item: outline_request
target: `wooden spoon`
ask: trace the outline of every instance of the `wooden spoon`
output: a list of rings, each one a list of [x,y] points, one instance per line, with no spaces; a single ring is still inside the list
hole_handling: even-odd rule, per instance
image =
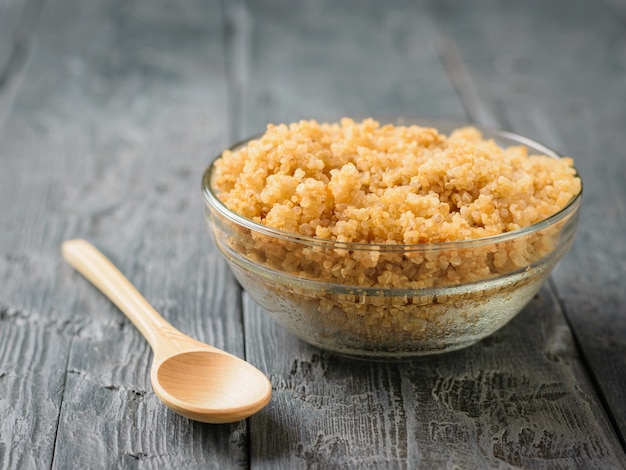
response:
[[[191,419],[209,423],[230,423],[246,418],[260,410],[269,402],[271,395],[271,384],[264,374],[247,362],[226,352],[195,340],[182,333],[166,322],[114,265],[99,251],[85,240],[71,240],[63,243],[62,250],[65,260],[104,293],[134,324],[150,344],[154,354],[151,370],[151,381],[155,393],[165,404],[178,413]]]

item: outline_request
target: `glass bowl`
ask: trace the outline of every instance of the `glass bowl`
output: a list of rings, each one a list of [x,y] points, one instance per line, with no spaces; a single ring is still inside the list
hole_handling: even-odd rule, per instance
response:
[[[400,359],[461,349],[477,342],[504,326],[533,298],[558,261],[570,248],[574,239],[583,190],[559,212],[544,220],[528,227],[499,235],[465,241],[406,245],[381,245],[337,242],[280,231],[254,222],[231,211],[221,202],[212,186],[214,161],[203,174],[202,185],[207,226],[217,247],[226,260],[240,284],[267,313],[292,333],[310,344],[342,355],[373,359]],[[321,273],[361,270],[366,273],[373,261],[406,268],[407,276],[420,276],[421,271],[429,271],[428,279],[421,288],[365,287],[354,281],[345,283],[340,275],[329,278]],[[501,146],[525,145],[530,152],[561,158],[556,152],[527,138],[511,133],[453,121],[411,119],[408,123],[434,127],[446,134],[460,127],[471,125]],[[449,275],[451,269],[464,273],[461,280]],[[247,144],[249,139],[232,148]]]

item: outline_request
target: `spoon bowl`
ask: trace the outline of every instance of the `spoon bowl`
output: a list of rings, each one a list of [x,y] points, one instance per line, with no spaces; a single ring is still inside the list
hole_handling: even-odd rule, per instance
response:
[[[243,419],[258,411],[258,396],[265,396],[268,392],[265,376],[250,364],[243,363],[249,367],[242,366],[240,359],[234,356],[229,357],[220,352],[206,350],[192,351],[169,357],[159,364],[155,362],[151,378],[154,391],[163,402],[180,414],[195,420],[203,421],[202,417],[209,411],[213,417],[213,423]],[[212,377],[209,382],[205,377]],[[248,402],[249,406],[241,406]]]
[[[220,349],[202,343],[184,334],[165,321],[150,305],[114,265],[99,251],[85,240],[70,240],[63,243],[62,252],[66,261],[104,293],[134,324],[150,344],[154,354],[151,370],[151,381],[155,394],[169,407],[179,414],[194,420],[209,423],[229,423],[245,419],[263,408],[271,399],[271,384],[265,375],[249,363]]]

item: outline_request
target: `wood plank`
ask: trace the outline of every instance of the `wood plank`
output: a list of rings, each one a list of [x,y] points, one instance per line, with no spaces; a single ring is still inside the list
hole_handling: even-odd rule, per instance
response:
[[[36,28],[36,24],[43,4],[43,0],[2,0],[0,4],[0,128],[7,115],[18,87],[21,73],[29,56],[32,40]]]
[[[311,466],[414,468],[443,466],[465,468],[525,466],[536,468],[617,468],[624,465],[624,454],[592,386],[561,309],[549,284],[513,323],[475,347],[449,355],[427,358],[407,364],[367,364],[340,359],[300,342],[271,321],[246,295],[244,305],[248,357],[269,372],[276,390],[270,407],[251,419],[251,465],[255,468],[303,468]],[[230,4],[227,13],[233,26],[232,43],[240,54],[232,71],[241,87],[241,122],[234,125],[237,138],[262,130],[266,122],[284,122],[306,117],[330,119],[343,115],[402,114],[463,118],[472,105],[446,71],[428,35],[434,26],[427,19],[428,12],[418,4],[409,16],[405,2],[360,2],[358,10],[345,2],[301,2],[294,6],[268,1],[251,4]],[[499,123],[499,113],[491,112],[481,95],[475,95],[478,104]]]
[[[0,416],[0,465],[4,468],[46,468],[50,466],[54,445],[54,439],[60,404],[62,398],[66,359],[69,352],[67,341],[74,325],[69,325],[62,316],[53,315],[55,301],[62,300],[57,290],[59,283],[55,279],[56,270],[52,264],[38,253],[12,253],[3,250],[3,255],[0,259],[0,281],[2,288],[0,299]],[[6,247],[6,237],[1,237],[2,246]],[[30,289],[36,290],[39,296],[33,296]],[[29,280],[29,286],[23,284],[26,276]],[[49,301],[51,306],[42,309]]]
[[[0,4],[0,76],[6,76],[8,65],[15,46],[15,33],[18,28],[20,14],[28,0],[10,1],[3,1]]]
[[[393,1],[388,5],[378,5],[374,2],[361,2],[357,7],[349,2],[301,2],[297,7],[281,1],[265,1],[249,5],[242,1],[227,2],[226,18],[232,32],[229,43],[233,56],[230,70],[231,82],[237,83],[239,95],[232,100],[241,106],[234,115],[241,116],[233,141],[261,132],[269,122],[290,122],[302,119],[337,119],[345,115],[358,117],[396,115],[464,119],[465,113],[422,27],[420,12],[408,1]],[[328,96],[329,89],[333,91],[333,97]]]
[[[622,444],[626,445],[626,296],[623,288],[626,260],[626,240],[621,235],[626,229],[623,155],[626,151],[623,134],[626,117],[626,81],[623,76],[626,65],[626,35],[623,12],[617,5],[601,3],[593,7],[586,1],[523,2],[510,6],[487,0],[472,4],[471,9],[452,2],[431,2],[443,29],[450,32],[465,65],[471,86],[475,88],[485,106],[500,115],[500,125],[535,138],[574,158],[584,183],[584,198],[577,240],[571,252],[556,270],[553,277],[556,288],[585,359],[621,437]]]
[[[0,429],[0,468],[44,468],[49,466],[52,457],[56,427],[63,388],[65,359],[69,353],[66,339],[72,328],[59,318],[51,318],[41,313],[47,301],[53,306],[59,298],[56,291],[58,287],[53,264],[43,262],[39,252],[17,253],[11,250],[19,219],[6,218],[7,212],[18,214],[11,206],[17,201],[12,197],[16,186],[21,183],[10,170],[9,156],[5,152],[0,140],[0,213],[3,217],[0,241],[2,252],[0,259],[0,282],[2,289],[0,296]],[[30,52],[31,44],[42,1],[37,0],[0,1],[0,131],[9,113]],[[58,227],[50,227],[49,235],[53,235]],[[40,295],[32,296],[29,289],[35,289]],[[44,239],[36,234],[37,244]],[[23,283],[28,278],[28,287]]]
[[[60,242],[73,236],[87,238],[109,255],[163,315],[183,332],[243,356],[239,290],[205,233],[199,177],[211,158],[228,143],[226,89],[219,4],[215,2],[87,2],[69,0],[49,3],[41,20],[36,49],[27,69],[13,108],[0,133],[0,211],[3,221],[0,227],[0,412],[0,468],[37,468],[200,467],[208,465],[245,468],[247,459],[247,423],[224,426],[200,425],[174,415],[153,396],[148,381],[149,349],[137,331],[108,301],[60,259]]]

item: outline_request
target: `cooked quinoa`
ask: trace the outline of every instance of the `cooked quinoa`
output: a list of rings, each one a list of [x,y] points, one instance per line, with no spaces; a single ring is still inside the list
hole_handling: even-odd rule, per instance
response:
[[[285,125],[269,125],[264,135],[222,155],[214,164],[211,185],[218,198],[231,210],[258,223],[294,235],[276,237],[217,216],[214,232],[219,246],[234,262],[230,265],[246,289],[289,330],[318,346],[349,354],[403,356],[455,349],[472,343],[503,325],[533,297],[558,259],[571,245],[576,222],[574,210],[558,221],[511,237],[485,238],[526,227],[551,216],[569,204],[582,190],[571,159],[529,154],[525,146],[501,148],[472,127],[461,128],[446,136],[428,127],[383,125],[369,118],[359,123],[347,118],[333,125],[306,121]]]
[[[560,210],[582,189],[571,158],[557,159],[543,155],[529,155],[525,146],[501,148],[493,141],[484,139],[477,129],[470,127],[458,129],[447,136],[430,127],[383,125],[372,119],[357,122],[344,117],[339,123],[329,124],[303,120],[289,125],[268,125],[265,134],[241,148],[225,151],[215,166],[214,184],[220,198],[229,209],[258,223],[286,232],[342,242],[385,244],[420,244],[475,239],[512,231],[539,222]]]
[[[527,267],[551,252],[558,243],[559,227],[552,226],[505,242],[428,250],[431,243],[474,240],[515,230],[539,222],[560,210],[580,192],[581,185],[570,158],[558,159],[543,155],[529,155],[526,146],[500,148],[494,141],[483,139],[477,128],[460,128],[447,137],[431,127],[382,125],[370,118],[358,123],[346,118],[335,124],[320,124],[315,121],[303,121],[288,125],[269,125],[264,135],[234,150],[228,150],[216,161],[212,182],[216,194],[229,209],[260,224],[289,233],[332,242],[330,248],[265,236],[255,231],[243,233],[229,241],[234,250],[256,263],[299,277],[337,284],[364,287],[396,287],[420,289],[479,281]]]

